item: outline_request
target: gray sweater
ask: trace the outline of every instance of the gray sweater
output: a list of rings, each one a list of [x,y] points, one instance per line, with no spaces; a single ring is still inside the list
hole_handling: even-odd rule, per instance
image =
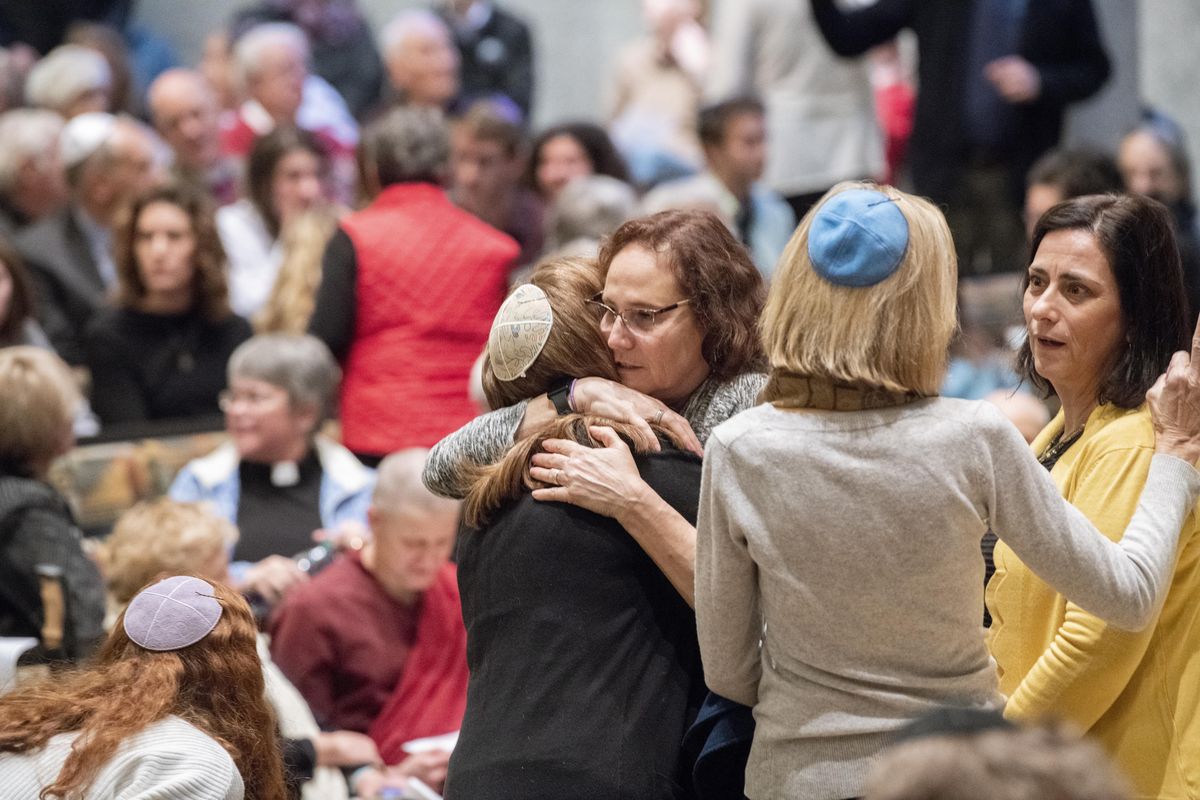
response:
[[[1167,589],[1179,529],[1200,492],[1200,473],[1178,458],[1155,456],[1138,511],[1119,544],[1100,535],[1082,514],[1066,503],[1012,425],[988,404],[933,398],[905,406],[858,412],[785,411],[761,405],[716,428],[707,446],[698,523],[696,609],[706,680],[713,691],[755,708],[757,726],[747,771],[748,797],[826,800],[862,795],[869,764],[894,729],[939,704],[1000,708],[1003,702],[980,624],[983,590],[980,538],[989,526],[1039,575],[1085,609],[1125,628],[1147,625]]]
[[[423,474],[423,482],[435,494],[456,499],[464,497],[471,485],[464,478],[464,466],[490,464],[500,460],[514,442],[515,434],[524,416],[529,401],[522,401],[514,405],[483,414],[442,439],[430,451]],[[735,414],[754,405],[768,378],[763,373],[744,373],[726,381],[706,380],[690,397],[683,413],[702,444],[706,441],[712,430]]]

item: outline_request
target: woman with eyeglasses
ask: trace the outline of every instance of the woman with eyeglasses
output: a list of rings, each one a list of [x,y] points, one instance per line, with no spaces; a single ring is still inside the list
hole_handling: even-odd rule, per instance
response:
[[[341,373],[328,348],[313,336],[287,334],[256,335],[233,352],[228,365],[229,389],[220,396],[230,440],[210,453],[185,465],[168,492],[174,501],[209,501],[220,516],[238,525],[240,535],[229,571],[233,582],[240,590],[257,595],[270,606],[294,584],[305,578],[305,572],[292,556],[314,548],[314,531],[362,530],[375,479],[374,472],[360,463],[347,449],[317,432],[330,411]]]
[[[578,800],[672,800],[690,796],[691,771],[680,745],[704,692],[694,613],[646,552],[614,520],[561,503],[540,503],[530,497],[530,488],[549,485],[531,478],[530,457],[546,438],[568,438],[588,448],[602,446],[591,432],[602,424],[636,451],[636,470],[678,513],[695,519],[700,485],[701,461],[663,437],[660,452],[649,452],[630,426],[588,414],[560,416],[513,447],[497,465],[480,469],[464,505],[466,525],[458,542],[458,577],[470,675],[461,733],[451,759],[445,795],[448,800],[527,800],[568,797]],[[564,258],[545,262],[504,303],[493,324],[481,377],[485,394],[494,405],[512,404],[576,375],[618,376],[605,340],[588,315],[586,304],[602,287],[593,260]]]
[[[647,448],[657,447],[650,425],[660,425],[699,456],[713,427],[754,404],[766,381],[756,326],[766,289],[745,248],[711,212],[674,210],[625,222],[603,245],[598,261],[604,288],[589,304],[617,368],[618,381],[592,377],[563,382],[544,394],[479,417],[433,447],[424,476],[427,486],[439,494],[461,498],[469,487],[470,464],[496,463],[515,442],[541,429],[560,415],[575,412],[596,415],[632,425]],[[693,593],[694,528],[640,479],[628,447],[616,436],[601,431],[602,449],[589,449],[552,439],[535,459],[534,477],[558,488],[540,489],[535,498],[568,502],[616,519],[642,545],[689,603]]]

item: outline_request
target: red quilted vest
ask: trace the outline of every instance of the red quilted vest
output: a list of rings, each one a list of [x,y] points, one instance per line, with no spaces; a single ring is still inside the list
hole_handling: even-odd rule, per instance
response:
[[[345,445],[353,451],[380,455],[411,447],[429,447],[477,414],[468,397],[469,369],[485,345],[491,322],[505,295],[507,275],[520,249],[513,240],[453,205],[438,186],[408,183],[389,186],[366,208],[343,219],[341,225],[353,243],[357,261],[355,335],[345,363],[341,399],[342,434]]]

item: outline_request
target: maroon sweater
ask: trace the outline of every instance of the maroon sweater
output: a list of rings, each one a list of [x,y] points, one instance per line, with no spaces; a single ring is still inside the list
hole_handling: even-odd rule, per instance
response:
[[[409,607],[389,597],[364,567],[357,553],[344,555],[310,581],[292,589],[269,619],[271,657],[306,699],[321,727],[366,733],[395,688],[415,639],[420,601]]]

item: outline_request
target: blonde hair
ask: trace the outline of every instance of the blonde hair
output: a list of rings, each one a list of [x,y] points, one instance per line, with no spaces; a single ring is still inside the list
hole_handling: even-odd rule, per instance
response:
[[[337,217],[329,208],[307,211],[285,227],[281,234],[281,241],[284,257],[269,299],[254,321],[256,332],[261,333],[305,334],[315,306],[315,301],[321,278],[321,262],[324,251],[337,226]]]
[[[15,346],[0,349],[0,422],[0,473],[9,472],[39,478],[52,461],[69,444],[73,418],[82,399],[68,367],[61,359],[50,351],[30,346]]]
[[[763,345],[772,368],[899,392],[933,395],[938,392],[945,370],[949,343],[956,328],[957,263],[952,239],[943,214],[930,202],[891,187],[847,181],[833,187],[802,221],[787,246],[769,292],[761,323]],[[872,287],[854,288],[834,285],[815,273],[808,254],[809,232],[814,215],[825,201],[840,192],[860,188],[874,189],[893,199],[909,224],[909,243],[901,265],[892,275]]]
[[[237,542],[238,532],[231,522],[217,516],[203,504],[176,502],[165,497],[133,506],[119,518],[111,534],[101,548],[100,557],[110,597],[113,603],[119,606],[127,605],[139,590],[161,576],[196,573],[222,551],[230,549]]]

